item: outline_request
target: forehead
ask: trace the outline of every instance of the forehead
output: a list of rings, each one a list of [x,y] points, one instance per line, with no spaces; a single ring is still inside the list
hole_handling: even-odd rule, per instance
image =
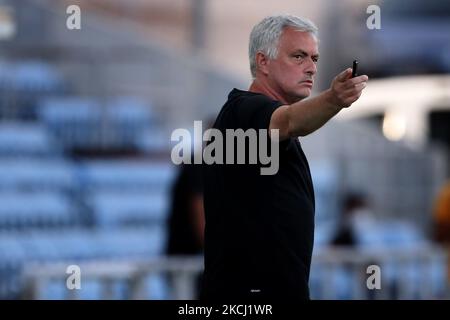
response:
[[[278,44],[280,50],[290,51],[301,50],[306,51],[310,54],[318,54],[318,42],[315,36],[310,33],[297,30],[291,27],[284,28]]]

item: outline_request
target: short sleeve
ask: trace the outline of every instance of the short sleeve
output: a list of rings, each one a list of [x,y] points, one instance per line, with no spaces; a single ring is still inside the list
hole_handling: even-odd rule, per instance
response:
[[[234,112],[235,120],[239,128],[246,130],[252,128],[257,130],[262,129],[268,129],[270,124],[271,117],[273,113],[276,109],[282,105],[281,102],[272,100],[265,96],[261,95],[255,95],[253,96],[242,97],[239,102],[235,105]]]

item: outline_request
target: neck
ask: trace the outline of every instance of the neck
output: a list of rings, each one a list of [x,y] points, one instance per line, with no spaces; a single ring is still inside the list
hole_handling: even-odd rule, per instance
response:
[[[280,101],[288,105],[288,101],[281,94],[271,87],[268,83],[264,81],[260,81],[259,79],[254,79],[254,80],[250,86],[249,89],[250,92],[259,93],[263,94],[269,97],[274,100]]]

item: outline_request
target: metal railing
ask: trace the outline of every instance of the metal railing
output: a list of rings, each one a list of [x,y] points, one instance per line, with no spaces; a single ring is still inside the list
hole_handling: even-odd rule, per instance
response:
[[[363,251],[355,249],[328,248],[318,251],[313,258],[310,283],[311,287],[311,295],[314,299],[448,299],[447,264],[447,255],[441,248],[433,247],[415,248],[410,250],[385,248],[378,250]],[[164,275],[171,279],[172,293],[170,299],[190,300],[197,297],[196,279],[203,269],[203,259],[200,255],[192,257],[163,257],[148,261],[128,262],[84,262],[79,264],[82,281],[95,280],[102,284],[101,299],[115,299],[111,285],[116,281],[125,281],[128,287],[126,299],[148,299],[148,291],[143,290],[144,279],[153,275]],[[35,264],[27,266],[24,271],[25,286],[22,298],[27,299],[46,299],[43,295],[45,286],[49,281],[56,280],[65,282],[68,276],[66,269],[69,263],[54,263],[50,264]],[[368,278],[374,273],[368,273],[368,267],[372,265],[379,266],[381,275],[381,288],[370,290],[367,286]],[[65,299],[80,299],[79,290],[68,290]],[[417,268],[416,276],[411,277],[411,268]],[[441,273],[432,271],[436,266],[441,268]],[[391,272],[386,272],[387,268],[391,268]],[[391,273],[391,277],[383,273]],[[343,282],[346,289],[342,288]]]

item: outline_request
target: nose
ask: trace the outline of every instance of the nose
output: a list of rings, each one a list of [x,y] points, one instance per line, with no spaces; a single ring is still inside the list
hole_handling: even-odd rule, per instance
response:
[[[317,66],[315,62],[314,62],[311,57],[307,62],[308,62],[306,66],[305,67],[305,73],[306,73],[310,76],[312,76],[316,74],[317,70]]]

